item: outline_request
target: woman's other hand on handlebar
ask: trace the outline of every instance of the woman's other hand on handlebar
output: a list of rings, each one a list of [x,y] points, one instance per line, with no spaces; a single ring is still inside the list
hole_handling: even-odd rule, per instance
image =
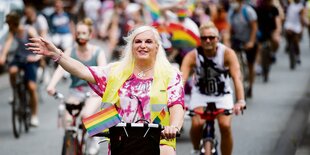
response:
[[[164,130],[162,132],[162,134],[161,134],[164,139],[171,139],[176,138],[177,134],[178,132],[179,134],[179,130],[176,126],[172,126],[172,125],[170,126],[165,126]]]

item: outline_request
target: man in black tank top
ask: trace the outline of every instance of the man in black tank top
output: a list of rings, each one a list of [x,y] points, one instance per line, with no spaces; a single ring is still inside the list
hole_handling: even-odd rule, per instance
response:
[[[189,105],[191,110],[204,106],[210,102],[215,102],[217,108],[221,105],[227,105],[224,109],[230,109],[231,107],[236,115],[240,114],[245,107],[244,93],[243,89],[241,73],[239,63],[234,51],[219,42],[219,32],[212,22],[200,26],[200,33],[201,47],[191,51],[186,55],[182,63],[181,69],[184,81],[186,81],[190,75],[189,74],[193,71],[195,75],[195,84],[193,87],[191,101]],[[219,115],[217,118],[219,124],[221,135],[221,155],[232,155],[232,150],[233,142],[231,130],[231,125],[232,115]],[[201,120],[200,115],[192,116],[192,124],[190,134],[194,150],[191,152],[195,154],[199,153],[199,148],[202,129],[205,121]],[[234,83],[236,103],[234,105],[232,99],[233,99],[231,91],[229,74]],[[196,102],[204,102],[202,103],[194,103]]]

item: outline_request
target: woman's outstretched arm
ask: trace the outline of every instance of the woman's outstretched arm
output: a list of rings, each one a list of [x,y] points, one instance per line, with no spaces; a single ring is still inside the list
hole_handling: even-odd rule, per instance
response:
[[[41,38],[32,38],[31,37],[30,42],[25,45],[29,48],[27,49],[33,52],[33,53],[42,55],[47,56],[58,62],[58,64],[62,66],[62,68],[69,72],[71,74],[75,76],[91,83],[95,83],[95,80],[91,73],[85,65],[78,61],[66,55],[52,43],[44,38],[40,37]]]

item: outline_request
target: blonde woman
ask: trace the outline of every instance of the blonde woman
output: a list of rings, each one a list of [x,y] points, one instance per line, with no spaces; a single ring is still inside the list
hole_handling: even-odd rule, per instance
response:
[[[162,138],[160,142],[160,155],[170,155],[175,154],[176,144],[175,138],[177,132],[182,128],[184,113],[184,92],[182,82],[181,74],[171,65],[167,59],[157,30],[149,26],[140,26],[130,32],[125,39],[127,42],[124,52],[124,56],[120,61],[108,65],[104,67],[88,67],[64,54],[51,43],[43,38],[32,38],[30,43],[27,44],[29,50],[35,53],[51,57],[57,61],[65,70],[74,75],[89,82],[90,85],[97,94],[102,97],[102,102],[114,103],[120,115],[125,122],[133,122],[142,118],[151,121],[160,111],[165,110],[167,114],[161,122],[162,125],[166,126],[162,133]],[[139,102],[142,107],[137,109]]]

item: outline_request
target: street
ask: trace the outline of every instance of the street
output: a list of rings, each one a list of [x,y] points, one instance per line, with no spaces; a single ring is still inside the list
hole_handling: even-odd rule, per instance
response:
[[[283,38],[277,54],[277,62],[272,67],[268,84],[263,82],[262,78],[258,76],[255,83],[253,93],[253,97],[247,101],[247,109],[242,116],[234,116],[233,121],[233,128],[234,146],[233,155],[291,155],[295,154],[296,149],[303,136],[308,118],[310,99],[310,71],[310,65],[309,38],[305,34],[301,43],[301,64],[293,71],[289,69],[289,61],[288,56],[284,51],[285,40]],[[46,95],[45,102],[39,104],[39,112],[40,126],[37,128],[31,128],[29,133],[23,133],[19,139],[15,139],[13,135],[11,121],[11,107],[8,102],[11,95],[8,78],[0,77],[0,99],[1,97],[0,106],[0,155],[42,155],[56,155],[61,153],[63,130],[57,127],[57,101],[51,97]],[[184,125],[184,131],[179,139],[177,139],[177,155],[189,155],[192,148],[189,136],[190,120],[186,117]],[[63,81],[58,84],[58,90],[66,95],[69,81]]]

